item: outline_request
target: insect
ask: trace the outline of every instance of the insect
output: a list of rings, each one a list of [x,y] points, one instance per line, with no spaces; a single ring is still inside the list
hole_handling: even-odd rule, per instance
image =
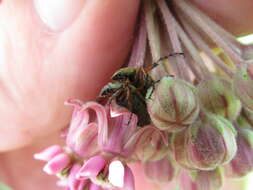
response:
[[[116,100],[117,104],[126,108],[131,112],[138,116],[138,126],[143,126],[147,125],[151,123],[150,117],[148,113],[145,99],[147,91],[150,87],[154,87],[154,85],[159,81],[154,81],[150,75],[149,72],[157,66],[159,65],[159,62],[172,56],[179,55],[185,55],[182,53],[175,53],[168,56],[162,57],[157,61],[150,66],[144,67],[134,68],[130,67],[122,68],[115,72],[111,77],[112,81],[105,85],[100,92],[100,94],[97,101],[101,103],[105,102],[110,104],[111,100]]]

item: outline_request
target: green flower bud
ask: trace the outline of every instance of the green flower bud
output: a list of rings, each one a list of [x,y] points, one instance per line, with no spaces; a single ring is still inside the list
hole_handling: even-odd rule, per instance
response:
[[[244,106],[253,111],[253,64],[246,64],[242,65],[238,68],[233,80],[233,88],[235,93],[241,101]]]
[[[161,130],[173,131],[178,131],[192,124],[196,119],[199,113],[199,104],[198,99],[195,92],[195,87],[189,83],[183,80],[170,77],[163,77],[159,83],[154,88],[152,87],[150,88],[146,96],[148,111],[150,115],[152,121],[155,126]]]
[[[229,121],[222,117],[218,115],[212,115],[208,114],[210,115],[203,116],[190,127],[187,129],[174,134],[173,139],[173,148],[175,159],[181,166],[187,169],[212,170],[219,166],[223,165],[227,163],[235,156],[237,148],[236,141],[236,131],[233,126]]]
[[[242,177],[246,175],[253,170],[253,131],[250,129],[244,129],[240,128],[238,129],[237,144],[238,149],[235,156],[228,165],[225,166],[226,175],[230,177]]]
[[[220,115],[230,120],[235,120],[239,114],[241,109],[241,104],[239,100],[234,94],[233,92],[231,83],[226,80],[222,78],[214,77],[211,78],[203,81],[199,84],[197,88],[198,90],[198,95],[202,106],[205,111],[211,113]]]

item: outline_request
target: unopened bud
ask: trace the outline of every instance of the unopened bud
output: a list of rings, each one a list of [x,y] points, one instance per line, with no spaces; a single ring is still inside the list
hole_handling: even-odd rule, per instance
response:
[[[186,172],[185,171],[181,173],[180,178],[180,185],[182,189],[183,190],[217,190],[221,188],[222,184],[222,173],[220,169],[218,167],[217,169],[209,171],[195,171],[190,174]]]
[[[226,80],[222,78],[214,77],[213,78],[205,80],[200,83],[197,88],[198,90],[198,94],[200,101],[201,104],[206,112],[222,115],[224,117],[230,120],[235,120],[239,114],[241,109],[241,104],[239,100],[234,94],[232,89],[232,85]]]
[[[154,125],[161,130],[173,131],[178,131],[192,124],[196,119],[199,113],[199,106],[198,99],[195,93],[195,87],[189,83],[180,79],[169,77],[163,77],[159,83],[154,88],[152,87],[150,88],[146,96],[149,114]]]
[[[244,106],[253,111],[253,64],[246,64],[239,66],[235,75],[234,74],[233,87],[234,91],[237,96],[241,101]]]
[[[166,133],[165,132],[161,132],[160,130],[153,126],[147,126],[139,129],[130,139],[127,144],[126,144],[124,149],[129,150],[132,152],[131,158],[135,160],[139,160],[144,162],[149,161],[159,160],[163,158],[166,154],[168,154],[169,149],[168,144],[168,137]]]
[[[176,170],[175,165],[171,159],[167,156],[166,155],[163,159],[156,161],[148,161],[143,163],[145,173],[147,177],[151,180],[155,182],[168,182],[172,180],[175,176],[176,174]]]
[[[253,131],[250,129],[245,129],[239,128],[238,130],[237,143],[238,150],[235,156],[228,165],[225,166],[225,170],[227,175],[230,177],[242,177],[246,175],[253,170]]]
[[[173,139],[173,149],[176,161],[182,166],[189,169],[212,170],[219,166],[227,163],[235,156],[237,148],[236,141],[236,132],[233,126],[229,121],[222,117],[213,115],[207,115],[209,116],[204,116],[187,129],[174,134]]]

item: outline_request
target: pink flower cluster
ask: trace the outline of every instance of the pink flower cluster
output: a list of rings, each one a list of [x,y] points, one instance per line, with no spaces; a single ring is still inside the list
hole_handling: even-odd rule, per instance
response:
[[[132,161],[152,161],[164,159],[168,152],[168,140],[167,134],[152,126],[146,126],[142,128],[137,126],[138,117],[122,107],[120,107],[113,102],[109,106],[104,106],[94,102],[83,103],[78,100],[71,99],[66,103],[74,107],[71,123],[66,135],[66,147],[61,147],[57,145],[52,146],[39,153],[34,155],[35,159],[46,161],[47,163],[44,168],[45,172],[51,175],[57,175],[60,179],[58,184],[64,186],[70,190],[80,190],[84,189],[95,190],[121,189],[126,190],[135,190],[134,177],[132,171],[126,164]]]

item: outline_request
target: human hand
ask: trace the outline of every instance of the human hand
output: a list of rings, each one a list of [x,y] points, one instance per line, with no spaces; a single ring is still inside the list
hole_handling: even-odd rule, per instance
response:
[[[31,0],[15,1],[1,1],[0,8],[0,64],[1,76],[0,109],[1,115],[0,142],[0,152],[24,146],[59,130],[66,126],[69,122],[71,109],[63,104],[68,98],[78,98],[84,100],[93,100],[101,87],[110,77],[113,71],[121,66],[128,52],[133,38],[132,34],[137,13],[138,1],[134,0],[123,1],[113,0],[106,1],[96,0],[90,1],[78,0],[74,2],[70,0],[41,0],[35,1]]]

